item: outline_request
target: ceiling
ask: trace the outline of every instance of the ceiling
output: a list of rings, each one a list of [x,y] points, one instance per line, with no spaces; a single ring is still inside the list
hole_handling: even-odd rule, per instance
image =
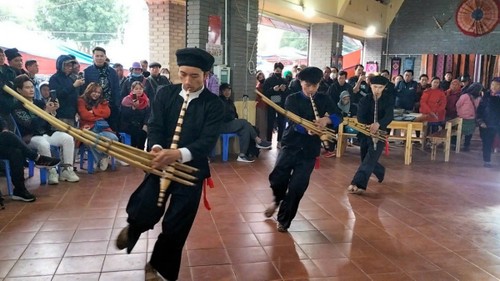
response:
[[[383,1],[386,5],[375,0],[259,0],[259,9],[262,14],[292,23],[301,26],[308,27],[312,24],[317,23],[336,23],[344,25],[344,33],[358,38],[377,37],[385,37],[387,30],[402,4],[404,0],[397,0]],[[370,26],[374,26],[376,30],[375,34],[370,36],[366,35],[366,29]],[[312,11],[311,15],[306,16],[306,13]]]

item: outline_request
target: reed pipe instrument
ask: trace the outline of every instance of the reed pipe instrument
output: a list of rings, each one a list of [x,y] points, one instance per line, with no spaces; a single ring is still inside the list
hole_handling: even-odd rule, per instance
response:
[[[134,167],[139,168],[149,173],[189,186],[194,186],[193,182],[197,180],[192,174],[199,170],[181,163],[175,162],[168,166],[161,169],[155,169],[151,167],[151,162],[154,156],[147,152],[101,136],[89,130],[83,130],[72,127],[60,120],[54,117],[9,87],[5,85],[1,88],[22,103],[24,107],[34,114],[46,121],[58,130],[67,133],[79,141],[86,145],[95,147],[96,149],[125,162]],[[168,173],[163,169],[168,169],[169,167],[173,167],[173,172]]]
[[[256,94],[261,97],[262,101],[273,108],[279,113],[283,115],[293,122],[302,126],[307,130],[313,134],[318,135],[323,142],[326,141],[331,142],[337,139],[336,132],[329,128],[319,128],[314,122],[301,117],[292,112],[289,111],[281,107],[272,101],[263,94],[256,90]]]
[[[313,110],[315,116],[315,120],[319,120],[321,118],[318,111],[314,101],[313,95],[311,95],[309,96],[310,100]],[[322,141],[322,143],[325,149],[328,149],[329,147],[329,142],[327,141]]]

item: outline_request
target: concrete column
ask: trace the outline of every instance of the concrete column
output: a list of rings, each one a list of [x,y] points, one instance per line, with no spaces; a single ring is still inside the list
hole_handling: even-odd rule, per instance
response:
[[[385,66],[385,61],[383,61],[382,56],[384,48],[384,44],[385,40],[382,38],[367,38],[365,41],[364,45],[363,54],[363,60],[362,64],[364,65],[368,62],[378,62],[379,66],[379,71],[381,71]]]
[[[149,9],[150,47],[150,61],[156,61],[162,64],[163,67],[168,67],[171,73],[171,78],[173,82],[179,82],[177,73],[178,69],[176,62],[175,51],[186,46],[186,2],[182,0],[146,0]]]
[[[342,49],[343,29],[343,25],[332,23],[324,23],[322,24],[312,24],[310,34],[309,57],[309,65],[321,68],[328,66],[334,66],[339,67],[335,58],[336,55],[341,55]]]

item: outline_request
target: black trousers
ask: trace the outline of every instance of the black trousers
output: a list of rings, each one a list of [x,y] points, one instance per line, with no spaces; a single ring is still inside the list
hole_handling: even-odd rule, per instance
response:
[[[491,155],[495,138],[495,137],[498,133],[498,129],[494,128],[480,128],[480,136],[482,140],[482,144],[483,160],[485,162],[491,162]]]
[[[123,130],[122,131],[130,135],[131,137],[131,146],[135,147],[142,150],[144,149],[145,142],[147,137],[147,132],[146,132],[140,128],[135,127],[131,127]]]
[[[296,215],[300,201],[308,187],[310,176],[314,168],[315,162],[315,158],[312,158],[308,155],[304,155],[303,150],[294,150],[284,147],[280,152],[275,166],[269,177],[270,185],[277,205],[281,202],[278,213],[278,222],[286,228],[290,227],[292,221]]]
[[[129,226],[132,232],[129,229],[129,240],[130,238],[130,233],[139,234],[133,239],[138,239],[141,233],[153,228],[163,215],[162,232],[158,237],[149,263],[165,278],[169,280],[177,280],[180,268],[182,254],[182,250],[196,216],[202,192],[202,181],[198,182],[193,186],[187,186],[174,182],[171,183],[165,195],[165,203],[170,197],[170,201],[165,213],[164,208],[160,208],[156,206],[160,181],[158,177],[149,175],[145,179],[141,185],[132,195],[129,201],[127,208]]]
[[[366,189],[368,184],[369,179],[372,173],[376,175],[379,180],[383,179],[385,175],[385,167],[381,165],[378,161],[384,149],[385,143],[382,141],[378,141],[375,150],[374,147],[373,141],[371,138],[364,135],[358,134],[358,137],[360,144],[361,164],[355,174],[351,182],[352,185],[355,185],[359,188]]]
[[[33,150],[28,147],[18,136],[13,133],[9,131],[4,131],[0,133],[0,158],[9,160],[9,165],[10,163],[12,181],[15,188],[25,189],[24,180],[24,164],[27,158],[33,160],[37,158],[38,154]]]
[[[280,114],[273,108],[269,106],[268,105],[267,120],[267,130],[266,135],[267,141],[271,141],[275,122],[276,121],[278,129],[278,132],[277,141],[281,141],[284,132],[285,126],[285,120],[284,116]]]

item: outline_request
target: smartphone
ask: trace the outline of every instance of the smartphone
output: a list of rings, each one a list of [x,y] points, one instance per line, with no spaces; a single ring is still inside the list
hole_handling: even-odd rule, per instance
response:
[[[137,101],[137,94],[133,93],[132,95],[133,101]]]
[[[56,90],[50,90],[50,101],[55,102],[56,102],[57,98]]]

